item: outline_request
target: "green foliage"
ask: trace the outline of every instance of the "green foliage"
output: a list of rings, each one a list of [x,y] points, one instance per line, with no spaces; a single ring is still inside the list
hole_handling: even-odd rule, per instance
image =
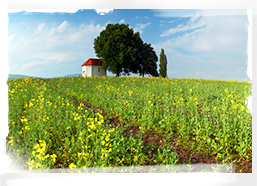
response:
[[[158,77],[159,75],[157,71],[157,65],[158,57],[157,57],[155,52],[151,46],[150,44],[145,43],[139,47],[139,60],[138,58],[139,66],[139,73],[144,77],[145,74],[148,74],[155,77]]]
[[[94,41],[94,46],[95,52],[99,58],[103,61],[103,68],[107,69],[118,76],[122,73],[127,74],[130,72],[136,73],[136,68],[135,70],[136,63],[134,45],[135,47],[135,37],[133,29],[129,28],[129,25],[121,24],[108,24],[106,27]]]
[[[167,58],[165,54],[164,53],[164,49],[161,49],[160,57],[160,61],[159,68],[160,66],[159,70],[160,74],[161,77],[166,78],[167,76]]]
[[[121,24],[115,23],[117,24],[108,24],[106,27],[94,41],[94,47],[96,55],[103,61],[103,68],[113,73],[118,77],[122,74],[125,75],[130,75],[130,73],[140,73],[140,75],[149,74],[153,76],[158,76],[157,67],[156,63],[158,59],[153,49],[150,44],[143,43],[142,39],[140,37],[138,32],[134,33],[133,29],[128,27],[130,25]]]

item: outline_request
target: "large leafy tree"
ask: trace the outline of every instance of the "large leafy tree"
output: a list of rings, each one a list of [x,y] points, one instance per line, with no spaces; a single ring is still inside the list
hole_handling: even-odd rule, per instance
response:
[[[159,70],[160,74],[161,77],[166,78],[167,76],[167,58],[165,54],[164,53],[164,49],[161,49],[160,58]]]
[[[129,25],[121,24],[108,24],[106,27],[94,41],[94,47],[96,55],[103,61],[103,68],[106,69],[119,76],[122,74],[129,75],[130,72],[137,73],[137,69],[138,65],[136,60],[135,41],[135,35],[133,29],[129,28]]]
[[[158,59],[153,49],[150,44],[143,43],[142,39],[140,37],[138,32],[134,32],[132,28],[129,28],[129,25],[121,24],[108,24],[106,27],[94,41],[94,47],[96,55],[103,61],[103,68],[108,70],[113,73],[118,77],[122,74],[127,75],[131,73],[140,73],[140,75],[149,74],[154,76],[158,76],[157,67],[156,62]]]
[[[143,76],[143,78],[145,74],[148,74],[152,76],[158,77],[159,75],[157,71],[157,64],[158,58],[155,52],[151,46],[150,44],[144,43],[138,48],[140,48],[138,54],[139,70],[139,74]]]

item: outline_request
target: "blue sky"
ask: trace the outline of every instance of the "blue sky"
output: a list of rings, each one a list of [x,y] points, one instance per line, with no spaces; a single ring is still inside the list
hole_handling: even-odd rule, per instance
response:
[[[167,70],[169,78],[189,78],[249,80],[247,73],[247,66],[248,60],[247,49],[248,33],[247,29],[248,25],[247,10],[223,10],[187,9],[183,10],[169,9],[152,10],[148,9],[133,9],[95,10],[80,10],[75,13],[33,13],[21,12],[8,14],[9,21],[8,28],[8,40],[9,74],[21,74],[40,77],[53,77],[81,73],[81,64],[91,57],[96,57],[93,46],[94,38],[96,38],[108,23],[122,23],[129,24],[134,31],[138,31],[143,41],[152,45],[158,58],[162,47],[164,49],[168,62],[168,68]],[[110,72],[106,75],[112,75]]]

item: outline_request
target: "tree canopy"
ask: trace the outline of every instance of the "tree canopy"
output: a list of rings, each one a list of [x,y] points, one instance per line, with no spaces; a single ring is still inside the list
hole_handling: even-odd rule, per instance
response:
[[[130,73],[139,73],[140,75],[149,74],[153,76],[158,76],[157,68],[157,64],[158,58],[150,44],[143,43],[138,32],[134,32],[132,28],[130,28],[128,24],[108,24],[106,27],[94,41],[94,47],[96,55],[103,61],[103,68],[113,73],[118,77],[122,74],[126,75],[130,75]]]
[[[157,71],[157,65],[158,57],[157,57],[155,52],[151,46],[150,44],[144,43],[141,47],[141,48],[139,53],[141,54],[138,61],[139,63],[139,74],[143,76],[143,78],[145,74],[149,74],[153,76],[158,77],[159,75]]]
[[[159,70],[160,74],[161,77],[166,78],[167,76],[167,58],[165,54],[164,53],[164,49],[161,49],[160,58]]]

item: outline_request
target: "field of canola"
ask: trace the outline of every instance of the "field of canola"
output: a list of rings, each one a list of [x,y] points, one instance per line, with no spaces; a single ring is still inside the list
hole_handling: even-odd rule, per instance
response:
[[[252,84],[248,82],[212,80],[186,79],[140,78],[108,77],[64,78],[42,79],[22,78],[15,80],[8,80],[9,110],[9,133],[7,137],[7,153],[21,163],[24,170],[67,168],[71,169],[78,168],[149,165],[193,164],[204,163],[230,163],[236,165],[236,172],[252,172],[252,116],[247,108],[246,101],[251,94]]]

